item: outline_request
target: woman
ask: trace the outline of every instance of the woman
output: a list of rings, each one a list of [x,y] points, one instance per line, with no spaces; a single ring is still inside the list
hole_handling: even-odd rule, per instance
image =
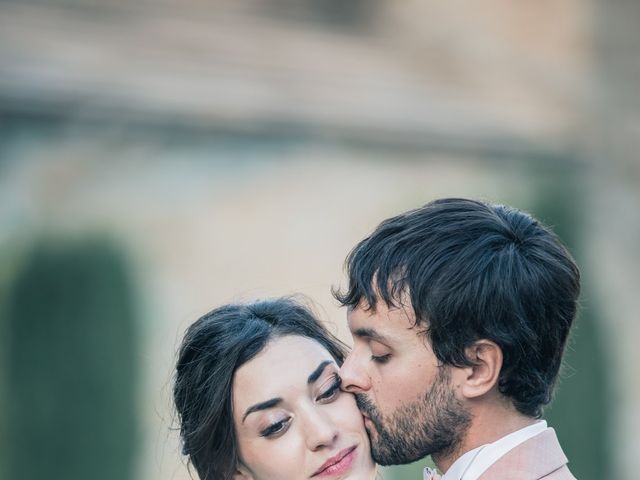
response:
[[[216,309],[199,319],[187,330],[179,352],[174,391],[174,398],[179,417],[183,451],[195,467],[201,480],[291,480],[303,478],[369,480],[376,476],[362,417],[352,395],[341,391],[338,369],[345,355],[343,344],[322,327],[305,307],[291,299],[284,298],[248,304],[227,305]]]

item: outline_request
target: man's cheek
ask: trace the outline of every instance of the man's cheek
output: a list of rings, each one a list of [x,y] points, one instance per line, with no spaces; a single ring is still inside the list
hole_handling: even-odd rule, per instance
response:
[[[398,382],[397,381],[390,385],[380,389],[376,394],[376,405],[380,412],[385,416],[392,415],[397,409],[402,407],[407,400],[418,396],[418,387],[414,384],[409,383],[409,384]]]

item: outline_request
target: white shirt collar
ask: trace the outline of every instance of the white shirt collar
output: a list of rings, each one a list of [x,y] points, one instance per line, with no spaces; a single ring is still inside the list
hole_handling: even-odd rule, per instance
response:
[[[442,478],[442,480],[461,480],[466,472],[470,466],[474,461],[476,457],[480,452],[486,445],[483,445],[465,453],[454,462]]]
[[[544,431],[547,427],[546,421],[542,420],[511,433],[503,437],[492,443],[483,445],[467,452],[456,460],[442,477],[442,480],[475,480],[500,458],[520,444]]]

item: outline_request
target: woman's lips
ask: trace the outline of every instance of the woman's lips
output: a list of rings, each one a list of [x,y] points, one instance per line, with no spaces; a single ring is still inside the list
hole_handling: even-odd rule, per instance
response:
[[[345,448],[336,455],[327,460],[311,477],[327,477],[344,473],[351,468],[356,456],[357,445],[351,447]]]

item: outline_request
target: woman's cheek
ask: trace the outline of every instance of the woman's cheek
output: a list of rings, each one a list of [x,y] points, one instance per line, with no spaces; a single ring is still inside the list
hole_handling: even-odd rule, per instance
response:
[[[251,461],[248,462],[256,474],[258,478],[295,478],[297,472],[301,463],[304,459],[304,452],[300,448],[301,442],[298,434],[295,430],[290,428],[282,437],[266,440],[252,449]],[[279,459],[275,463],[274,459]]]
[[[351,393],[342,393],[340,397],[331,405],[336,407],[335,408],[336,421],[341,423],[338,425],[349,426],[351,430],[360,431],[364,431],[364,423],[361,412],[359,410],[356,403],[355,398]]]

